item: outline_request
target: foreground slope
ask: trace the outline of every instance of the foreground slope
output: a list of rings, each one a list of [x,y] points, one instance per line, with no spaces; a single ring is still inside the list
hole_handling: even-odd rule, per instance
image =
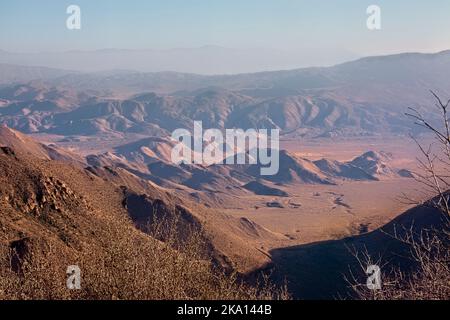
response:
[[[43,146],[8,128],[3,128],[0,143],[0,234],[0,297],[27,298],[169,298],[217,298],[221,294],[212,288],[219,285],[214,279],[222,279],[212,274],[209,260],[218,268],[246,272],[267,261],[266,255],[254,248],[252,240],[260,236],[276,236],[251,222],[246,223],[219,213],[214,213],[197,205],[192,206],[166,191],[127,172],[115,171],[109,168],[91,167],[84,169],[78,163],[54,160],[47,154]],[[84,289],[77,294],[65,290],[66,270],[69,265],[78,265],[83,271]],[[175,238],[175,242],[154,234],[147,226],[155,216],[163,220],[174,220],[177,224],[171,237]],[[192,237],[197,238],[202,247],[193,254],[172,244],[189,242]]]

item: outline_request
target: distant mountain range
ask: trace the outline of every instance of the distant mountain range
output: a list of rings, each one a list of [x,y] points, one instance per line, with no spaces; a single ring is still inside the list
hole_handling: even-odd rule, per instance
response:
[[[202,120],[205,127],[232,128],[279,128],[284,135],[321,137],[359,135],[396,134],[410,132],[414,125],[404,114],[408,107],[415,107],[428,114],[433,119],[431,89],[444,97],[450,97],[450,51],[433,54],[405,54],[365,58],[331,67],[302,69],[237,75],[207,76],[166,72],[158,73],[144,73],[124,71],[116,71],[96,73],[82,73],[35,67],[0,65],[0,122],[25,132],[45,132],[66,135],[91,135],[101,133],[140,133],[148,135],[166,135],[176,128],[191,128],[194,120]]]
[[[213,74],[231,74],[249,72],[290,69],[314,65],[320,66],[327,65],[332,65],[340,62],[358,58],[356,54],[341,49],[327,50],[316,50],[305,48],[301,50],[288,49],[250,48],[245,49],[229,48],[218,46],[210,45],[193,48],[151,49],[106,49],[87,51],[77,50],[57,52],[43,52],[27,53],[0,51],[0,63],[5,63],[31,66],[36,65],[54,68],[73,70],[84,72],[96,72],[115,69],[122,70],[131,70],[145,72],[155,72],[168,71],[186,73]]]

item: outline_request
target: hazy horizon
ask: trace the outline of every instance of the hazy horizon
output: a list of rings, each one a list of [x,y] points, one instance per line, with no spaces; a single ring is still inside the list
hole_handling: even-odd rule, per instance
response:
[[[339,54],[334,53],[334,58],[325,52],[319,55],[309,50],[300,51],[293,56],[292,52],[281,49],[253,48],[244,49],[223,47],[214,45],[206,45],[198,47],[174,48],[156,48],[138,49],[122,48],[106,48],[87,50],[46,51],[34,52],[14,52],[0,48],[0,63],[30,66],[39,66],[85,72],[97,72],[115,70],[126,70],[140,72],[176,72],[200,74],[206,75],[248,73],[267,71],[285,70],[309,67],[326,67],[356,59],[362,57],[356,54],[344,51]]]
[[[329,67],[373,56],[385,56],[401,54],[434,54],[450,50],[450,48],[437,51],[410,51],[388,52],[372,55],[358,55],[349,53],[347,57],[344,53],[339,59],[327,61],[326,57],[318,57],[317,63],[308,64],[291,61],[283,61],[267,67],[267,60],[261,59],[251,59],[252,50],[239,50],[212,45],[190,48],[144,49],[107,48],[92,50],[75,50],[47,52],[12,52],[0,48],[0,63],[5,64],[22,66],[54,68],[69,71],[93,73],[113,71],[117,70],[135,72],[170,72],[189,73],[201,75],[232,75],[244,73],[252,73],[300,69],[312,67]],[[225,62],[219,69],[208,69],[208,64],[205,64],[205,57],[215,57],[216,61],[225,58],[224,54],[230,55]],[[177,65],[176,60],[182,56],[186,57],[186,54],[190,54],[191,68],[186,70],[182,65]],[[151,64],[145,63],[145,57],[160,54],[170,54],[171,56],[164,56],[165,61],[161,61],[162,56],[157,56],[158,60],[153,60]],[[283,55],[283,51],[271,51],[272,60],[279,58]],[[256,50],[264,50],[264,48],[257,48]],[[136,56],[142,59],[136,61]]]
[[[368,1],[347,0],[336,3],[288,0],[261,2],[255,0],[245,1],[209,2],[198,0],[188,3],[178,0],[166,2],[136,0],[132,1],[65,1],[45,0],[38,3],[20,0],[0,4],[0,41],[2,45],[0,56],[15,53],[1,59],[0,63],[35,65],[83,71],[103,71],[113,69],[126,69],[149,72],[172,71],[202,74],[229,74],[291,69],[315,66],[329,66],[363,57],[408,52],[438,52],[450,48],[450,43],[445,31],[450,29],[450,23],[445,14],[450,8],[450,3],[442,0],[433,0],[433,6],[428,3],[414,3],[404,0],[393,2],[382,0],[376,2]],[[67,8],[74,4],[81,8],[81,30],[69,30],[66,26]],[[374,4],[381,8],[381,30],[369,30],[366,25],[368,16],[367,7]],[[99,57],[90,57],[91,53],[103,54]]]

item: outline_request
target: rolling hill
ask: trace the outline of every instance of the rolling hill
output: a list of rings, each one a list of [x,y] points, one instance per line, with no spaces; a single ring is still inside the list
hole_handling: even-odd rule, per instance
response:
[[[331,186],[338,185],[346,181],[374,181],[402,177],[413,177],[410,171],[390,166],[391,156],[382,152],[369,151],[346,162],[327,159],[322,159],[313,161],[284,150],[279,152],[279,171],[274,175],[261,175],[262,164],[242,164],[238,165],[216,164],[212,165],[188,164],[174,164],[171,160],[171,151],[176,142],[170,139],[155,137],[150,137],[117,147],[111,152],[89,155],[86,160],[90,165],[100,167],[120,168],[167,188],[179,190],[193,200],[203,202],[213,206],[221,206],[221,201],[217,202],[218,198],[222,200],[228,199],[231,204],[237,199],[250,193],[258,195],[267,195],[284,197],[288,195],[283,187],[305,184]]]

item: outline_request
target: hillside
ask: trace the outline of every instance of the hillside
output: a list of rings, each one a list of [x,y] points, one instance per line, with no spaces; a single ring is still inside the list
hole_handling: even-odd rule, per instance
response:
[[[38,143],[10,129],[2,128],[0,143],[0,203],[0,239],[1,265],[0,295],[19,297],[50,298],[150,298],[155,299],[220,297],[221,292],[214,292],[214,276],[208,262],[223,270],[249,271],[268,260],[267,256],[254,247],[254,241],[260,237],[278,237],[251,222],[246,223],[181,199],[167,191],[124,171],[98,167],[83,168],[80,163],[66,161],[62,158],[55,159]],[[78,295],[65,290],[65,272],[68,265],[78,265],[83,269],[85,288]],[[155,234],[150,227],[160,221],[170,224],[172,220],[176,226],[172,234]],[[183,241],[191,241],[191,234],[201,240],[198,252],[177,251]],[[148,277],[159,272],[168,272],[171,283],[163,283],[164,277]],[[41,291],[33,290],[39,281],[43,286]],[[107,287],[119,280],[119,287]],[[219,276],[224,285],[228,278]],[[9,259],[13,259],[12,269],[9,268]],[[134,282],[140,279],[145,282],[141,284]]]

